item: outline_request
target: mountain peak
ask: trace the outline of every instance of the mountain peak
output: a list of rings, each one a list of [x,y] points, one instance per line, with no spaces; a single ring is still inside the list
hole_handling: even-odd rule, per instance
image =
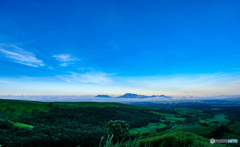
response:
[[[111,96],[105,95],[98,95],[94,97],[100,97],[111,98]]]

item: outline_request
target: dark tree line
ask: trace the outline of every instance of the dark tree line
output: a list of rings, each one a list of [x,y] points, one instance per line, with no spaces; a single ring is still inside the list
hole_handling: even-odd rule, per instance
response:
[[[159,115],[151,113],[150,110],[137,109],[121,107],[118,108],[114,107],[109,107],[103,108],[93,107],[79,108],[63,109],[52,107],[49,112],[40,112],[36,110],[32,111],[28,116],[23,116],[13,120],[15,121],[34,126],[33,129],[24,128],[20,128],[13,125],[7,121],[0,121],[0,144],[4,147],[13,147],[17,146],[30,147],[50,147],[55,146],[64,147],[68,147],[81,145],[81,147],[91,147],[98,146],[100,140],[103,135],[107,139],[107,131],[105,127],[106,123],[112,120],[121,120],[126,121],[129,125],[129,129],[141,127],[146,126],[150,123],[155,123],[159,122]]]
[[[215,138],[219,138],[224,137],[222,136],[226,133],[232,133],[233,131],[234,130],[230,130],[228,127],[228,125],[225,125],[221,124],[221,126],[217,126],[214,130],[204,137],[212,138],[215,137]]]
[[[97,126],[104,126],[108,121],[113,120],[124,120],[130,125],[128,129],[135,128],[136,128],[148,125],[151,121],[152,123],[156,122],[159,122],[159,115],[151,113],[149,110],[144,110],[121,107],[120,108],[110,107],[105,108],[91,107],[87,107],[85,108],[80,108],[66,109],[54,108],[50,110],[51,111],[46,113],[42,112],[38,112],[34,111],[30,114],[31,117],[19,119],[16,121],[26,124],[32,125],[34,126],[39,124],[52,125],[57,126],[61,124],[65,125],[65,127],[70,127],[71,129],[75,129],[79,128],[82,124],[87,124]],[[71,125],[68,124],[71,123]]]

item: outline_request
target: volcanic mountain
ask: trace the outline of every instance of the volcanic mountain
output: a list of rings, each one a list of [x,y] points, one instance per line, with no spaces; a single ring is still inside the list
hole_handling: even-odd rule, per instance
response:
[[[127,93],[123,95],[116,98],[150,98],[159,97],[170,98],[172,97],[168,97],[164,95],[157,96],[157,95],[148,96],[135,94],[129,93]]]

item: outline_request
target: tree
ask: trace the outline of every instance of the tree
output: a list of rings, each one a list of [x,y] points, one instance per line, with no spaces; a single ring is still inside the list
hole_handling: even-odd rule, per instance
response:
[[[110,120],[105,126],[106,129],[107,127],[107,134],[112,135],[113,133],[114,137],[116,137],[119,141],[119,137],[124,137],[124,136],[129,134],[129,125],[125,122],[127,121],[120,120],[116,120],[114,121]]]
[[[50,103],[46,105],[47,107],[52,108],[53,103]]]

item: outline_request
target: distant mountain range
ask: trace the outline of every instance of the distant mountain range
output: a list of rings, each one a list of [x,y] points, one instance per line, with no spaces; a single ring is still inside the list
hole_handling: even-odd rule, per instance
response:
[[[153,95],[154,96],[148,96],[135,94],[127,93],[123,95],[116,98],[144,98],[157,97]]]
[[[141,99],[148,98],[160,97],[167,98],[172,98],[164,95],[156,95],[148,96],[135,94],[129,93],[127,93],[121,96],[115,98],[143,98]],[[106,99],[106,97],[110,98],[110,96],[106,95],[98,95],[94,97],[105,97]]]
[[[158,96],[161,97],[168,98],[172,98],[171,97],[163,95]]]
[[[111,96],[105,95],[98,95],[94,97],[100,97],[111,98]]]

